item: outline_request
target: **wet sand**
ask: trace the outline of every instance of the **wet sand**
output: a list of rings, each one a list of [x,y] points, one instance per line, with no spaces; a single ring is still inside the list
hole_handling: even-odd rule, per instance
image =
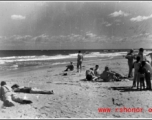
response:
[[[72,72],[68,72],[67,76],[62,76],[61,74],[65,68],[62,64],[62,66],[50,67],[50,66],[39,69],[22,71],[23,72],[14,72],[10,74],[5,74],[1,76],[1,81],[4,80],[9,84],[7,85],[12,85],[16,83],[20,85],[34,87],[46,90],[53,90],[54,94],[47,95],[41,94],[32,94],[16,93],[22,97],[26,96],[29,99],[33,101],[33,103],[28,105],[23,105],[16,103],[14,107],[3,107],[2,101],[0,101],[0,118],[151,118],[152,112],[148,112],[148,108],[152,108],[152,91],[140,91],[129,89],[132,85],[132,81],[125,79],[121,82],[94,82],[84,81],[85,75],[85,71],[91,67],[94,67],[97,63],[100,67],[101,72],[103,71],[105,66],[108,65],[111,69],[120,73],[126,76],[128,72],[127,61],[124,59],[102,60],[98,59],[90,62],[85,62],[83,65],[83,70],[81,73],[77,73],[76,70]],[[143,108],[143,112],[115,112],[115,108],[125,108],[123,107],[130,108]],[[111,112],[98,112],[98,108],[111,108]]]

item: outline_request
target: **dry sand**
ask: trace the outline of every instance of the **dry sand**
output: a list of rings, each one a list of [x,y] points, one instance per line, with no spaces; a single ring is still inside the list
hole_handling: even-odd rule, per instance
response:
[[[132,86],[132,81],[126,80],[119,82],[96,82],[82,81],[85,77],[85,70],[98,64],[102,72],[105,66],[105,65],[109,65],[111,69],[125,75],[128,73],[127,61],[124,59],[117,59],[102,61],[98,59],[93,61],[84,63],[84,67],[82,73],[77,73],[76,70],[73,72],[69,72],[67,76],[62,76],[60,73],[66,68],[62,66],[50,67],[46,67],[46,68],[14,73],[3,75],[1,76],[1,80],[7,81],[8,85],[12,85],[16,83],[20,85],[35,87],[47,90],[53,90],[54,94],[49,95],[37,94],[32,94],[16,93],[22,97],[26,95],[29,99],[33,101],[33,103],[29,105],[21,105],[16,103],[14,107],[3,107],[3,104],[0,100],[0,118],[150,118],[152,115],[152,113],[148,112],[148,109],[152,107],[152,91],[139,91],[128,89]],[[135,108],[139,107],[144,109],[143,112],[138,113],[116,112],[114,110],[116,108],[123,108],[121,107],[131,108]],[[102,108],[111,108],[112,110],[110,113],[99,113],[97,108]],[[113,103],[112,99],[114,101],[114,105]]]

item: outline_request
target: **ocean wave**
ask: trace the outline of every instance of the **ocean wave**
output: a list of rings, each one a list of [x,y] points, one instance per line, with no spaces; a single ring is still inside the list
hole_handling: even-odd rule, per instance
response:
[[[54,60],[52,61],[57,60],[72,59],[76,59],[77,57],[77,53],[72,53],[74,54],[64,55],[60,54],[52,56],[43,55],[39,56],[20,56],[4,57],[0,57],[0,62],[1,66],[3,64],[10,63],[25,62],[32,61],[30,62],[35,61],[49,61]],[[89,53],[84,53],[84,58],[98,57],[105,58],[111,58],[119,56],[122,56],[127,54],[127,52],[107,52],[109,53],[105,52],[89,52],[91,53],[87,52]],[[145,51],[145,54],[147,54],[151,52],[152,51]]]
[[[68,59],[77,58],[77,53],[73,53],[75,54],[64,55],[58,54],[59,55],[49,56],[44,55],[40,56],[20,56],[4,57],[0,57],[0,64],[10,63],[15,62],[34,61],[42,61],[55,60]],[[93,52],[89,52],[91,53],[84,54],[84,57],[88,58],[93,57],[111,57],[120,56],[124,54],[126,54],[126,52],[121,52],[111,53],[107,53]]]

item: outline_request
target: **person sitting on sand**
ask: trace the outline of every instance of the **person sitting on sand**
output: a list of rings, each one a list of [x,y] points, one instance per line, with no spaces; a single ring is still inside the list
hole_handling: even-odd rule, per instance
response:
[[[91,81],[95,81],[97,78],[94,73],[94,72],[93,68],[88,69],[90,70],[86,70],[86,80]]]
[[[69,62],[71,63],[65,67],[67,67],[65,71],[69,71],[67,70],[73,71],[74,69],[74,67],[73,62]]]
[[[23,98],[18,97],[6,83],[7,82],[3,81],[1,82],[0,93],[0,98],[4,103],[4,105],[9,107],[14,106],[14,102],[17,102],[21,104],[28,104],[32,103],[32,101],[23,99]]]
[[[104,79],[102,80],[106,82],[113,81],[120,81],[120,79],[116,77],[116,73],[112,71],[110,71],[108,66],[106,66],[104,71],[103,72],[100,76],[101,79]]]
[[[132,87],[136,87],[136,85],[138,77],[138,72],[140,65],[140,58],[141,57],[137,56],[136,60],[133,65],[134,71],[134,76],[133,83]]]
[[[96,77],[100,77],[101,74],[99,70],[99,65],[96,65],[94,70],[94,74]]]
[[[15,84],[11,86],[12,90],[15,92],[20,92],[27,93],[40,94],[53,94],[53,90],[49,91],[39,89],[30,87],[20,86],[17,84]]]

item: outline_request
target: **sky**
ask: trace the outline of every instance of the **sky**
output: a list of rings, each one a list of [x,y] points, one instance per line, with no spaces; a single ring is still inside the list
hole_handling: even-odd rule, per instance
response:
[[[133,1],[127,2],[120,1],[106,2],[60,2],[38,1],[33,2],[27,1],[17,2],[1,1],[0,4],[0,50],[41,50],[64,49],[120,49],[141,48],[139,47],[147,48],[151,48],[152,44],[152,2],[150,1],[145,2],[141,1],[131,2]]]

